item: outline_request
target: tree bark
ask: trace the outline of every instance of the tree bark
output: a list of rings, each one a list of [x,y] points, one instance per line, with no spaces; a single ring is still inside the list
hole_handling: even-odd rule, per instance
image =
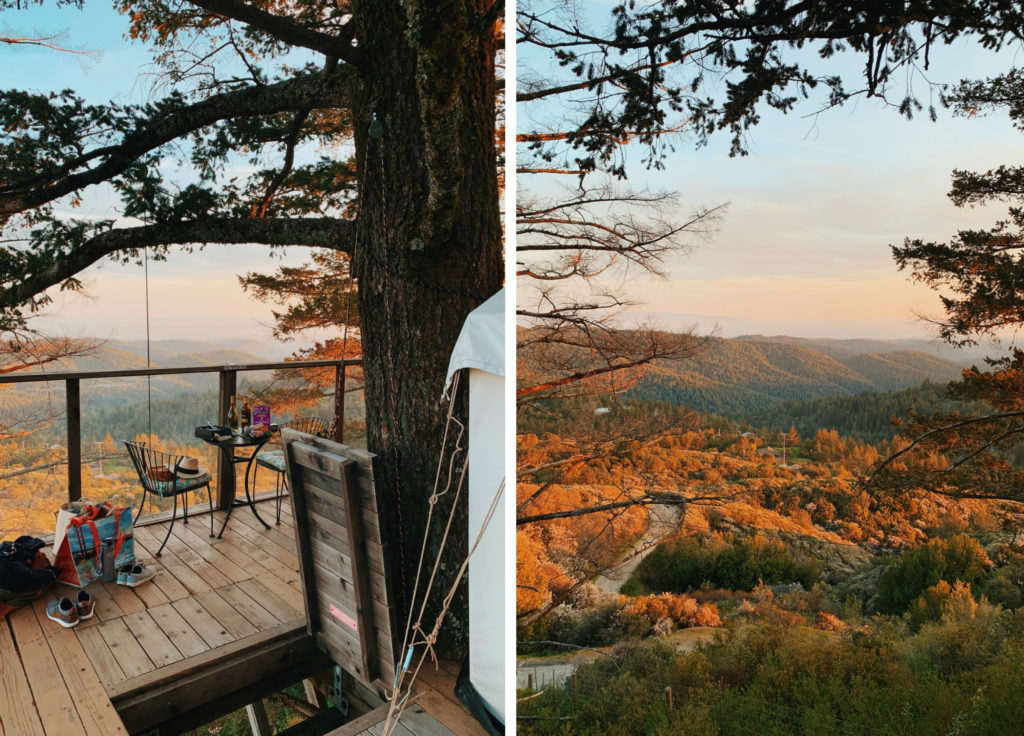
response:
[[[394,500],[383,519],[392,560],[399,570],[399,627],[405,624],[445,422],[442,392],[449,356],[467,314],[502,286],[503,273],[495,146],[495,69],[496,35],[492,26],[483,29],[467,6],[482,16],[491,4],[475,0],[460,2],[461,16],[445,4],[424,0],[360,0],[352,4],[359,39],[361,88],[354,112],[360,207],[352,264],[359,283],[359,311],[362,322],[369,448],[379,456],[377,482]],[[450,541],[437,590],[443,591],[466,553],[465,505],[458,520],[459,537]],[[442,524],[433,524],[425,562],[428,570],[436,558]],[[446,625],[448,650],[465,645],[466,630]],[[427,161],[446,150],[446,171],[431,171]],[[374,113],[384,129],[380,138],[369,135]],[[447,497],[435,510],[435,518],[447,518]],[[441,49],[460,48],[462,58],[443,57]],[[459,412],[465,421],[464,401]]]

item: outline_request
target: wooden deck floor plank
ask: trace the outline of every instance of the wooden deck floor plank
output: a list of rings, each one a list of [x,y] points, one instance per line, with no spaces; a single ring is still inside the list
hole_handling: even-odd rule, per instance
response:
[[[421,704],[418,702],[407,707],[400,717],[399,724],[407,729],[408,733],[417,736],[455,736],[454,732],[441,723],[430,713],[423,708]]]
[[[120,610],[126,615],[138,613],[145,611],[147,606],[143,600],[134,589],[116,583],[96,582],[90,588],[90,590],[102,587],[116,603]]]
[[[136,614],[126,615],[123,620],[138,642],[157,668],[179,661],[184,658],[168,637],[161,629],[147,610]]]
[[[264,529],[255,518],[247,509],[239,508],[232,515],[232,519],[238,518],[238,520],[257,533],[266,540],[270,540],[274,542],[285,551],[295,554],[295,542],[293,537],[285,534],[279,529],[272,524],[269,530]]]
[[[47,634],[54,633],[49,629],[60,629],[58,624],[43,617],[48,625],[45,632],[36,617],[33,607],[29,606],[14,612],[8,618],[40,721],[45,733],[52,734],[81,733],[83,726],[59,667],[54,658],[46,639]]]
[[[178,600],[189,597],[191,593],[177,578],[170,568],[166,565],[166,561],[163,555],[158,562],[159,570],[157,576],[153,579],[153,583],[159,590],[167,602]]]
[[[273,573],[267,577],[259,579],[259,586],[273,595],[275,599],[273,603],[278,606],[278,602],[291,611],[282,611],[282,615],[290,615],[294,617],[303,617],[304,600],[301,590],[301,582],[298,589],[291,584],[282,580]],[[252,581],[244,581],[240,584],[246,592],[255,597],[247,585],[256,581],[255,577]],[[283,622],[289,618],[281,618]]]
[[[106,588],[102,583],[95,583],[87,588],[92,596],[94,601],[94,607],[95,613],[94,618],[85,623],[91,623],[94,619],[98,619],[101,623],[107,621],[119,618],[125,614]],[[67,595],[72,598],[75,595],[69,587],[67,591],[61,590],[59,587],[57,590],[60,595]]]
[[[272,566],[278,572],[284,565],[267,554],[258,552],[259,548],[247,542],[244,537],[231,535],[226,532],[226,536],[216,544],[216,550],[235,565],[247,573],[247,577],[241,579],[250,579],[254,577],[264,577],[268,575]],[[248,545],[248,549],[243,548],[243,545]],[[287,568],[283,569],[287,573]]]
[[[237,640],[257,633],[257,628],[246,618],[236,611],[232,605],[219,595],[217,591],[212,591],[208,593],[200,594],[195,597],[210,614],[218,622]]]
[[[127,626],[122,617],[102,623],[99,630],[126,677],[130,679],[156,669],[156,667]]]
[[[225,540],[211,539],[207,537],[201,537],[182,525],[175,525],[172,534],[172,539],[176,537],[189,547],[232,582],[237,582],[251,577],[250,573],[234,563],[223,553],[218,548]]]
[[[180,601],[176,601],[172,605],[175,609],[192,627],[196,632],[212,650],[235,641],[236,637],[229,632],[210,612],[205,609],[199,601],[194,598],[189,598]]]
[[[299,619],[304,617],[301,607],[301,599],[299,607],[292,606],[272,591],[265,583],[270,581],[253,580],[239,582],[239,587],[254,600],[258,602],[281,622]]]
[[[94,664],[104,688],[108,689],[113,685],[127,679],[117,659],[111,651],[100,629],[97,626],[86,628],[79,624],[74,630],[83,648],[87,653]]]
[[[59,666],[72,703],[81,721],[84,735],[101,734],[105,736],[127,736],[127,731],[109,699],[93,664],[86,654],[73,629],[58,628],[47,633],[47,642],[54,658]],[[46,601],[38,601],[33,607],[41,627],[50,622],[45,613]]]
[[[225,532],[225,538],[230,535],[242,538],[257,546],[270,556],[272,556],[287,565],[297,565],[297,556],[294,542],[290,549],[286,549],[279,544],[268,544],[268,540],[264,537],[262,527],[257,530],[237,519],[237,515],[233,514]],[[219,512],[220,523],[223,523],[224,512]]]
[[[303,605],[301,579],[299,574],[297,557],[293,554],[286,563],[270,554],[241,534],[232,535],[231,549],[236,561],[248,558],[249,564],[258,563],[266,574],[254,573],[253,578],[261,580],[270,590],[280,597],[292,608],[301,610]],[[235,526],[232,521],[227,529],[232,530]]]
[[[208,583],[211,589],[216,589],[232,583],[232,581],[212,564],[173,533],[167,542],[167,548],[171,549],[180,560]]]
[[[259,602],[255,600],[236,584],[219,590],[218,594],[231,605],[238,614],[242,615],[259,631],[264,631],[282,622]]]
[[[0,681],[4,682],[0,690],[0,723],[6,736],[44,736],[43,726],[36,710],[33,695],[23,666],[14,643],[10,626],[7,620],[0,618]]]
[[[147,611],[160,628],[164,632],[185,659],[207,651],[211,648],[189,623],[171,604],[167,603],[150,609]]]
[[[156,566],[156,575],[152,580],[131,589],[141,599],[147,610],[152,608],[168,603],[169,599],[162,591],[157,584],[157,579],[167,576],[166,570],[160,566]]]
[[[166,548],[159,559],[154,557],[153,551],[159,548],[159,542],[153,543],[147,537],[142,546],[152,559],[157,559],[166,572],[190,595],[211,590],[213,589],[209,582],[183,561],[171,550]],[[169,595],[172,600],[179,600],[182,598],[173,598]],[[135,539],[139,540],[138,532]]]

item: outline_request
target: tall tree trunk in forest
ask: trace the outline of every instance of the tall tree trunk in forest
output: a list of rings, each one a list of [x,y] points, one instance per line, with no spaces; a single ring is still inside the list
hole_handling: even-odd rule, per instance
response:
[[[434,2],[430,0],[366,0],[352,3],[359,44],[361,85],[354,113],[360,204],[352,270],[358,278],[366,383],[367,426],[371,450],[379,455],[377,484],[395,493],[394,503],[382,511],[393,562],[400,566],[399,624],[404,626],[446,419],[441,399],[448,359],[467,313],[501,287],[503,277],[495,147],[495,34],[485,31],[468,8],[486,14],[489,2]],[[440,584],[444,590],[467,551],[465,531],[449,543]],[[441,529],[433,525],[426,564],[433,564]],[[464,646],[465,631],[448,630],[447,648]],[[448,506],[442,502],[434,517],[446,518]],[[465,506],[457,528],[465,530]]]

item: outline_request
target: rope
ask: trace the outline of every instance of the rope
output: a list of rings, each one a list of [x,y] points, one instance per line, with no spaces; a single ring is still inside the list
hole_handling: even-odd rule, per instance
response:
[[[412,686],[428,655],[437,666],[437,658],[434,648],[441,627],[470,561],[499,506],[506,485],[503,479],[492,500],[476,538],[442,601],[441,608],[429,633],[424,632],[423,621],[455,517],[467,473],[468,463],[463,463],[456,482],[455,461],[463,451],[462,440],[465,435],[465,425],[454,416],[454,408],[461,372],[455,375],[449,402],[445,431],[432,493],[429,499],[428,516],[419,558],[408,620],[403,635],[404,660],[396,670],[394,688],[389,698],[390,706],[381,736],[390,735],[408,704]],[[424,589],[419,612],[414,622],[412,616],[419,590],[419,583],[426,556],[428,537],[434,510],[438,501],[452,490],[454,481],[455,494],[430,576]],[[420,644],[424,647],[407,683],[403,682],[412,662],[415,647]],[[458,428],[453,447],[446,463],[445,450],[454,425]],[[447,480],[443,489],[439,491],[442,472],[447,465]]]
[[[148,271],[148,245],[144,249],[144,269],[145,303],[146,343],[146,348],[147,368],[151,368],[151,350],[150,317],[149,282]],[[152,445],[152,416],[151,393],[151,376],[147,376],[147,415],[148,419],[147,430],[147,436],[149,444]]]
[[[437,658],[433,650],[440,629],[470,561],[484,535],[498,508],[505,489],[505,481],[503,478],[494,496],[487,512],[480,530],[468,554],[459,569],[457,575],[443,601],[441,610],[430,633],[425,635],[421,643],[426,645],[408,682],[405,696],[398,700],[398,690],[391,696],[392,706],[389,711],[381,736],[388,736],[392,733],[406,707],[413,701],[407,701],[414,682],[428,654],[437,666]],[[417,621],[414,627],[422,633],[421,622]],[[410,658],[407,654],[406,664],[403,670],[407,670]],[[425,595],[429,596],[429,587]]]

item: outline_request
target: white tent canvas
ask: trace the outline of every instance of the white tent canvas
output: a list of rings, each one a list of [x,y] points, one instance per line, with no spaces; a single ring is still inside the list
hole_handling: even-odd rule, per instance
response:
[[[469,398],[468,464],[469,531],[470,545],[476,539],[504,477],[504,353],[505,301],[503,288],[469,315],[452,354],[448,370],[448,381],[457,370],[468,368]],[[469,667],[471,683],[498,721],[505,722],[504,694],[506,669],[505,654],[505,515],[507,493],[502,495],[501,503],[471,559],[468,572],[469,602]]]

